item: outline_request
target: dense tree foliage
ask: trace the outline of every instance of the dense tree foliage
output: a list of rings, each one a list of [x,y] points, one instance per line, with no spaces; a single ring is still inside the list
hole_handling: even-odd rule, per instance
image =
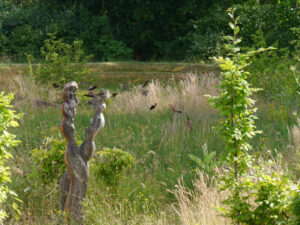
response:
[[[144,60],[175,60],[206,59],[221,52],[222,35],[230,33],[226,25],[226,9],[235,5],[239,8],[238,12],[241,16],[241,34],[244,39],[243,43],[250,47],[253,43],[252,36],[259,27],[265,34],[267,44],[271,45],[277,42],[279,47],[290,47],[289,42],[295,38],[289,28],[300,26],[299,12],[297,12],[297,0],[280,1],[276,0],[232,0],[228,1],[220,0],[178,0],[166,1],[132,0],[126,1],[118,0],[88,1],[78,0],[54,1],[46,0],[0,0],[0,54],[15,61],[25,61],[25,53],[31,54],[38,58],[41,56],[40,50],[48,33],[56,33],[58,38],[62,38],[69,44],[76,40],[83,40],[86,54],[94,54],[94,61],[131,59]]]

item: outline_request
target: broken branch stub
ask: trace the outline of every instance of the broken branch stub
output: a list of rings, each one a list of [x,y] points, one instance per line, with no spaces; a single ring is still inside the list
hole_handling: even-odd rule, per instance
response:
[[[61,123],[62,131],[66,139],[67,143],[64,158],[65,163],[67,168],[60,180],[61,204],[61,208],[65,213],[65,222],[72,220],[79,224],[83,224],[83,215],[81,201],[85,196],[87,189],[89,169],[88,166],[88,162],[92,155],[95,149],[95,145],[94,140],[98,132],[104,127],[105,122],[102,112],[106,107],[105,100],[109,98],[110,94],[108,90],[101,89],[99,93],[94,96],[91,102],[95,113],[94,114],[90,121],[90,126],[85,131],[85,141],[78,147],[75,140],[74,135],[75,128],[74,123],[74,119],[76,112],[76,108],[78,104],[78,100],[76,93],[78,87],[76,82],[73,81],[66,84],[62,93],[63,102],[62,109],[63,119]]]

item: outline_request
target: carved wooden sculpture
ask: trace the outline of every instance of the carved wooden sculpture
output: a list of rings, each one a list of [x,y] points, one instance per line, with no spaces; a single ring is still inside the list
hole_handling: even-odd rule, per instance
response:
[[[101,128],[103,128],[105,122],[102,112],[106,107],[105,100],[110,97],[110,92],[101,89],[99,93],[94,95],[91,103],[95,112],[94,116],[90,121],[90,127],[85,130],[85,141],[78,147],[75,140],[74,135],[75,128],[74,123],[74,117],[76,113],[76,108],[78,104],[78,99],[76,95],[76,91],[78,87],[76,82],[73,81],[66,84],[63,90],[62,96],[63,100],[63,105],[62,109],[63,119],[61,123],[61,127],[67,142],[67,144],[64,158],[67,169],[61,179],[59,184],[61,193],[61,208],[65,213],[65,220],[66,224],[70,220],[74,221],[78,224],[82,224],[83,220],[83,217],[81,201],[85,196],[87,189],[89,169],[88,166],[88,162],[92,155],[95,149],[95,145],[94,141],[95,137]]]

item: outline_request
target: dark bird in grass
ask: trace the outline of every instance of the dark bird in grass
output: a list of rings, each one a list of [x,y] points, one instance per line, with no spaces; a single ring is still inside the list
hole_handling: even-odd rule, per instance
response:
[[[182,113],[182,111],[180,110],[175,110],[177,109],[173,106],[175,105],[169,104],[169,106],[174,113]]]
[[[61,87],[56,83],[53,83],[53,88],[57,89],[57,88]]]
[[[186,115],[187,117],[187,124],[190,129],[192,129],[192,121],[190,119],[188,115]]]
[[[97,88],[97,86],[93,85],[95,86],[91,86],[87,89],[90,91],[91,91]]]
[[[88,94],[86,94],[83,96],[90,97],[94,97],[95,93],[94,95],[93,89],[94,90],[98,87],[96,86],[90,86],[88,89]]]
[[[149,90],[143,90],[142,93],[142,95],[147,96],[149,92]]]
[[[124,90],[128,89],[128,88],[127,84],[120,84],[120,87]]]
[[[115,97],[119,94],[117,92],[113,92],[112,95],[112,97]]]
[[[92,93],[90,93],[90,92],[89,90],[89,94],[82,95],[84,96],[92,98],[96,95]]]
[[[152,110],[156,108],[157,104],[156,102],[155,104],[150,107],[150,110]]]
[[[142,86],[142,88],[146,87],[149,83],[151,81],[147,80],[146,80]]]
[[[101,96],[105,94],[103,91],[103,89],[101,89],[99,93],[93,93],[93,90],[89,90],[89,93],[82,96],[84,96],[92,98],[96,96]]]

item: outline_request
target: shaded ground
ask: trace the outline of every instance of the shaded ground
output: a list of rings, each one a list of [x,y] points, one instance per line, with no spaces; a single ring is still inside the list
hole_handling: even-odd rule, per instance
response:
[[[192,72],[198,72],[196,73],[205,72],[215,72],[219,69],[214,65],[195,64],[187,63],[174,63],[140,62],[106,62],[104,63],[89,63],[88,66],[89,70],[90,70],[88,83],[97,85],[108,88],[118,88],[120,83],[124,83],[137,84],[142,83],[146,80],[157,79],[167,79],[173,77],[176,79],[182,79],[187,73]],[[17,74],[28,74],[28,64],[0,64],[0,75],[10,76]]]

